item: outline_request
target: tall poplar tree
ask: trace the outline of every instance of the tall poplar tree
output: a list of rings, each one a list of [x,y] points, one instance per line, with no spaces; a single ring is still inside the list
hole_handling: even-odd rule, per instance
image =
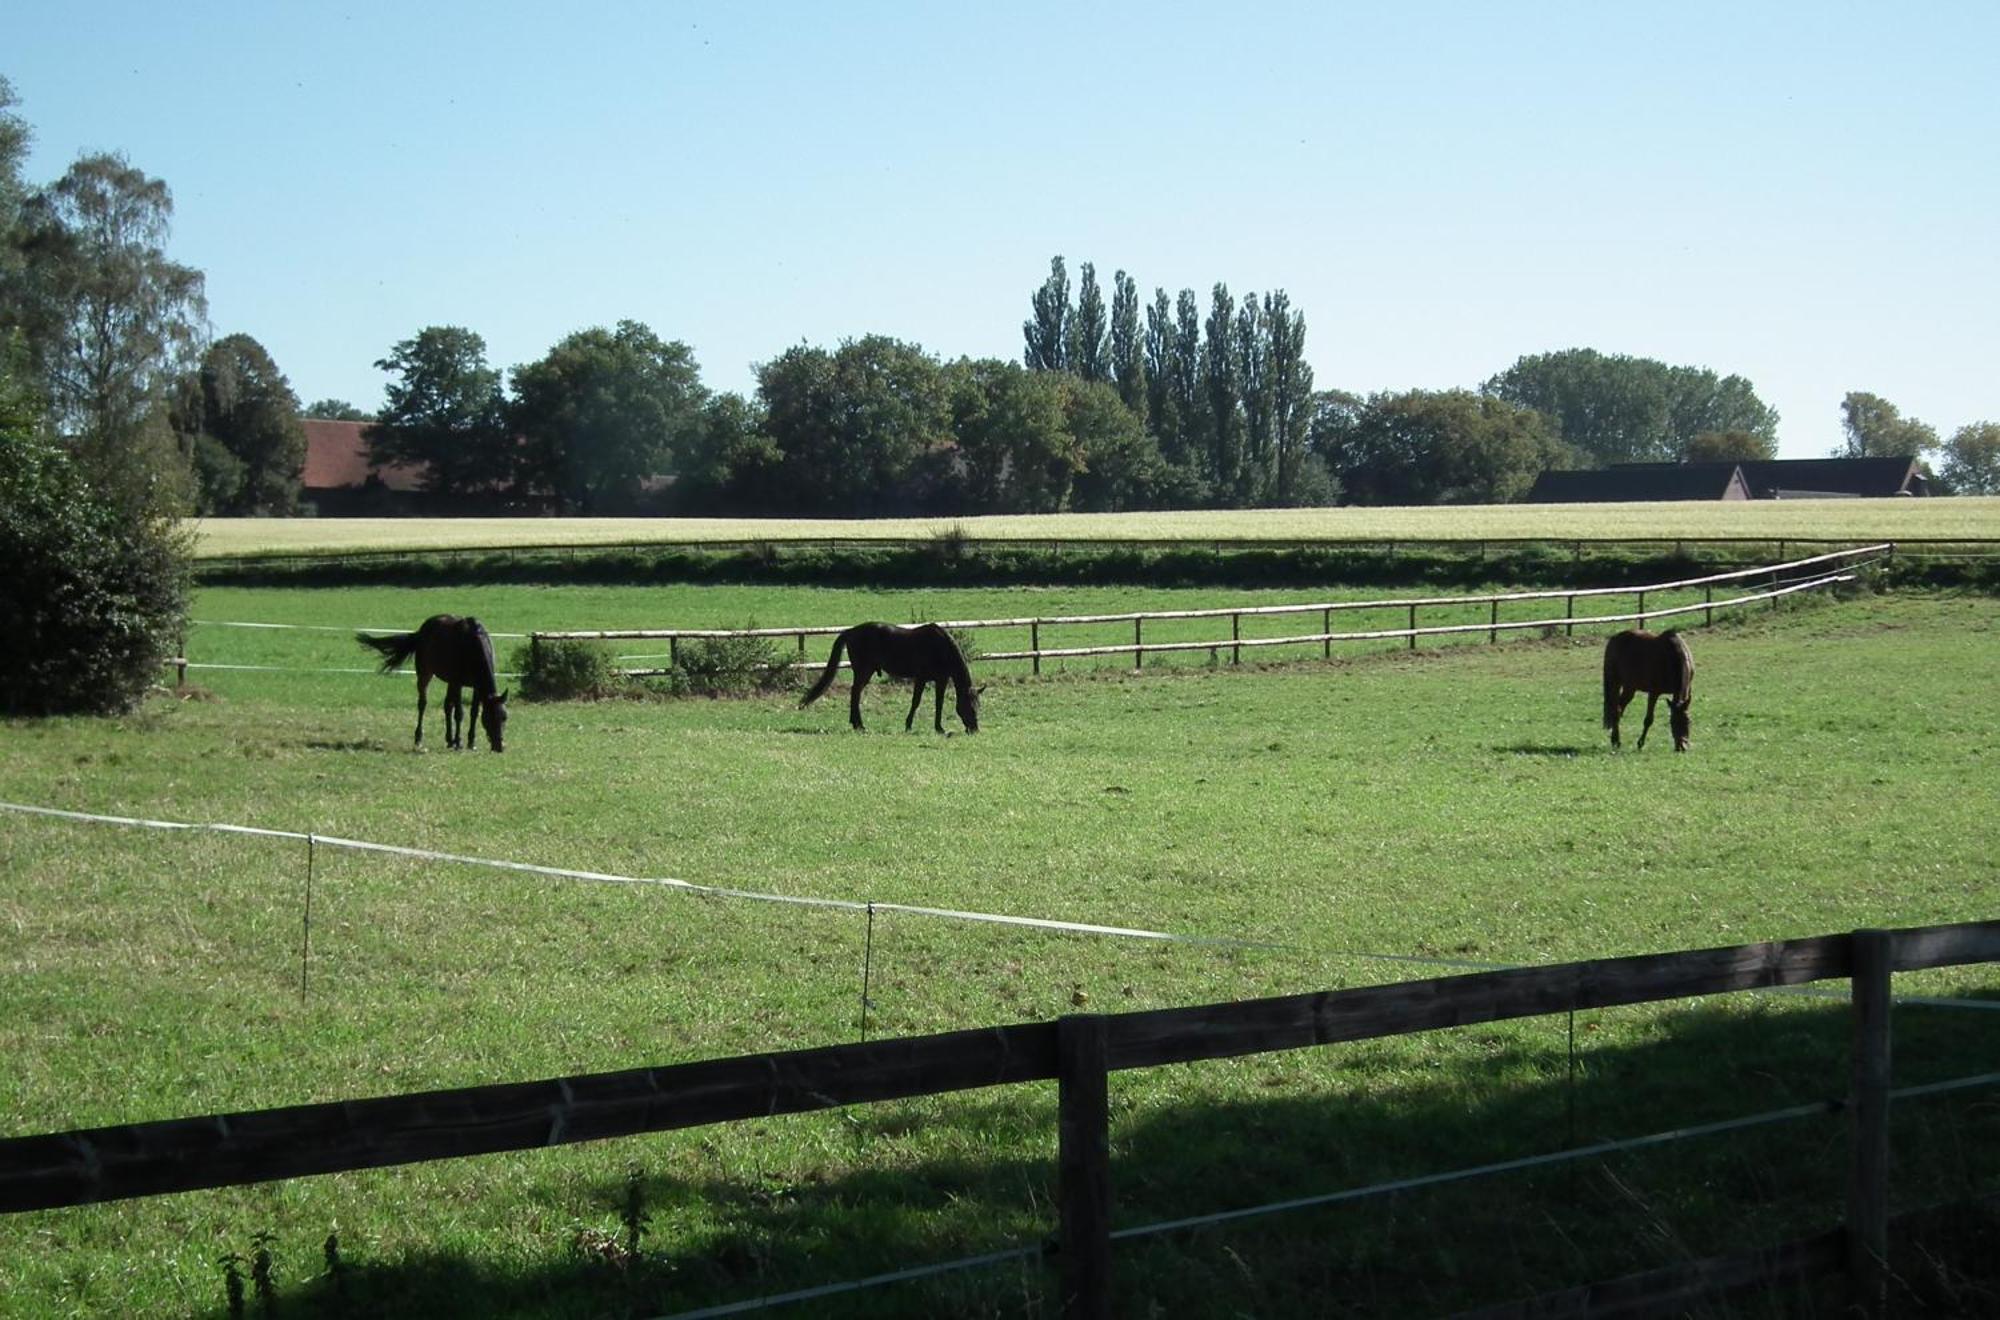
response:
[[[1123,403],[1143,420],[1147,414],[1147,386],[1145,352],[1136,284],[1124,270],[1115,272],[1110,335],[1111,378]]]
[[[1023,324],[1025,346],[1024,363],[1031,370],[1065,370],[1069,368],[1070,320],[1072,313],[1068,278],[1063,257],[1059,255],[1052,259],[1050,276],[1031,298],[1032,317]]]
[[[1070,323],[1070,344],[1067,356],[1068,369],[1087,381],[1099,382],[1108,381],[1111,377],[1106,308],[1093,263],[1085,262],[1081,264],[1077,307]]]
[[[1308,453],[1310,432],[1314,414],[1313,368],[1304,360],[1305,326],[1303,315],[1290,307],[1288,295],[1281,290],[1264,295],[1264,321],[1268,342],[1268,372],[1271,383],[1271,439],[1274,451],[1274,498],[1278,504],[1289,505],[1305,494],[1300,478]]]
[[[1202,382],[1208,406],[1206,428],[1211,467],[1210,474],[1216,485],[1218,498],[1227,501],[1239,497],[1244,474],[1240,402],[1242,378],[1234,343],[1235,301],[1226,284],[1218,282],[1213,288],[1201,358]]]

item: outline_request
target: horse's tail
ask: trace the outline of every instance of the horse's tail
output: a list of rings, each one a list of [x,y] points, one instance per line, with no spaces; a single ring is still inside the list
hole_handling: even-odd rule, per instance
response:
[[[411,632],[384,636],[373,636],[363,633],[356,633],[356,639],[359,643],[376,651],[382,655],[381,672],[388,673],[396,671],[418,649],[419,633]]]
[[[1617,653],[1625,634],[1619,634],[1610,639],[1605,648],[1603,667],[1603,728],[1614,729],[1618,721],[1616,698],[1619,682]]]
[[[1675,700],[1684,707],[1691,701],[1691,687],[1694,670],[1694,664],[1690,650],[1684,638],[1678,630],[1669,630],[1663,636],[1672,643],[1677,656],[1679,673]]]
[[[827,664],[816,681],[803,697],[800,704],[801,709],[819,698],[832,684],[839,671],[842,655],[849,637],[850,630],[835,637]]]

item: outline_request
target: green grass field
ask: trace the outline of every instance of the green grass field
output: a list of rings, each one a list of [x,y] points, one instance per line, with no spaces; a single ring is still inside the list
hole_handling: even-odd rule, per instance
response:
[[[1366,539],[1805,537],[1866,541],[1905,538],[2000,539],[2000,497],[1981,498],[1648,503],[1591,505],[1520,505],[1220,511],[861,520],[671,518],[667,519],[206,519],[197,524],[197,553],[205,558],[305,551],[497,548],[525,546],[845,538],[921,539],[961,527],[968,537],[1088,540],[1142,539],[1231,540]]]
[[[1281,593],[1131,591],[855,593],[758,588],[204,589],[187,650],[199,662],[280,667],[196,671],[203,699],[158,699],[127,720],[12,722],[0,734],[0,799],[90,811],[294,829],[520,861],[785,894],[963,908],[1271,943],[1259,949],[1130,942],[879,915],[871,937],[869,1033],[900,1034],[1364,984],[1449,971],[1382,956],[1535,963],[1994,916],[2000,604],[1975,595],[1857,596],[1753,613],[1698,633],[1694,751],[1610,754],[1598,725],[1598,635],[1399,651],[1381,646],[1241,670],[1200,656],[1135,677],[1116,664],[1055,678],[993,673],[978,737],[902,733],[903,692],[874,693],[866,735],[845,729],[844,684],[830,699],[517,704],[505,756],[411,753],[412,680],[309,670],[365,667],[348,627],[407,628],[439,608],[479,614],[493,629],[784,624],[1230,604]],[[0,1120],[13,1133],[688,1060],[857,1038],[866,925],[856,916],[341,852],[316,852],[310,993],[300,994],[303,846],[225,836],[157,834],[0,814]],[[319,1244],[339,1233],[353,1314],[651,1315],[1034,1242],[1053,1227],[1054,1088],[1035,1086],[622,1141],[0,1219],[6,1314],[223,1314],[220,1257],[270,1230],[287,1313],[336,1309]],[[1118,1076],[1112,1083],[1117,1220],[1131,1226],[1752,1113],[1842,1092],[1846,1023],[1837,1001],[1750,996],[1580,1015],[1555,1019]],[[1839,1212],[1838,1118],[1120,1247],[1121,1307],[1133,1314],[1426,1314],[1830,1227]],[[1899,1189],[1910,1203],[1997,1185],[1999,1119],[1975,1101],[1913,1101],[1897,1132]],[[1055,1304],[1044,1268],[1014,1264],[819,1303],[810,1314],[1048,1314]],[[1995,1013],[1899,1010],[1898,1085],[1991,1070],[2000,1042]],[[639,1262],[618,1270],[587,1248],[621,1233],[616,1206],[636,1166],[651,1217]],[[1900,977],[1903,992],[1994,998],[2000,977],[1987,970]],[[220,622],[312,623],[324,633],[226,628]]]

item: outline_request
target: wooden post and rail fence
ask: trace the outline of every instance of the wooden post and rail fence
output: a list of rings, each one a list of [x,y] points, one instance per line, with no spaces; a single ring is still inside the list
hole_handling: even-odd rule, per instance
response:
[[[1026,1082],[1058,1081],[1059,1173],[1057,1255],[1064,1315],[1106,1317],[1114,1294],[1112,1168],[1109,1155],[1108,1075],[1118,1071],[1319,1046],[1543,1015],[1845,979],[1852,981],[1853,1051],[1846,1094],[1849,1164],[1844,1225],[1838,1234],[1591,1286],[1592,1294],[1682,1298],[1712,1287],[1763,1284],[1833,1270],[1845,1273],[1860,1312],[1879,1316],[1885,1304],[1889,1164],[1890,982],[1896,972],[2000,961],[2000,921],[1848,934],[1501,971],[1193,1007],[1096,1015],[570,1077],[119,1125],[0,1140],[0,1214],[618,1137]],[[1535,1315],[1532,1302],[1495,1313]]]
[[[1485,632],[1492,643],[1501,632],[1563,628],[1571,636],[1577,623],[1648,622],[1700,612],[1711,623],[1715,609],[1764,601],[1853,580],[1855,570],[1893,555],[1896,546],[1888,542],[1849,548],[1794,561],[1641,586],[1541,590],[1469,596],[1440,596],[1059,616],[940,621],[940,626],[953,630],[1027,629],[1029,645],[1025,650],[983,651],[977,658],[984,661],[1029,661],[1038,676],[1044,660],[1131,654],[1134,668],[1142,668],[1149,654],[1208,651],[1214,659],[1226,648],[1233,663],[1240,663],[1244,649],[1320,645],[1329,659],[1333,643],[1403,639],[1415,650],[1419,637]],[[630,677],[666,674],[678,665],[682,641],[746,638],[796,638],[799,666],[816,667],[806,659],[806,638],[839,634],[847,625],[794,626],[740,629],[624,629],[545,631],[529,634],[532,649],[553,641],[668,641],[670,667],[625,669]],[[1230,620],[1229,638],[1149,643],[1143,637],[1147,622],[1225,618]],[[1131,643],[1045,648],[1043,630],[1057,627],[1108,626],[1131,623]],[[1245,638],[1242,632],[1243,619],[1320,614],[1322,630],[1292,636]],[[1331,626],[1336,612],[1407,611],[1408,627],[1335,632]],[[1487,604],[1486,623],[1418,627],[1418,609],[1462,608]],[[1556,599],[1565,601],[1564,616],[1501,621],[1501,606]],[[1634,612],[1578,616],[1576,601],[1611,596],[1636,597]],[[1647,594],[1702,590],[1700,603],[1647,609]],[[1747,583],[1754,578],[1769,578],[1766,588],[1720,599],[1713,592],[1719,583]]]

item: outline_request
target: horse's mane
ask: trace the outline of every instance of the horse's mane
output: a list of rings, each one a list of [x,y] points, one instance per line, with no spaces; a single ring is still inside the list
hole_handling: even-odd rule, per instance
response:
[[[1671,642],[1678,662],[1679,675],[1675,699],[1684,705],[1691,700],[1691,685],[1694,672],[1694,664],[1690,649],[1678,629],[1671,629],[1662,634],[1662,640]]]
[[[957,690],[962,693],[970,691],[972,684],[971,671],[955,639],[949,631],[936,624],[932,624],[943,643],[951,672],[950,676]]]

